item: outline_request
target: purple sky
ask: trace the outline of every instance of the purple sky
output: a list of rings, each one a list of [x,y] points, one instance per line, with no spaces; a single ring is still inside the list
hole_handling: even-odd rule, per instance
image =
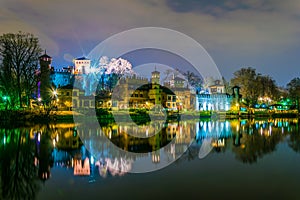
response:
[[[70,65],[69,58],[86,55],[100,42],[112,35],[133,28],[151,26],[169,28],[184,33],[197,41],[206,49],[217,65],[222,75],[227,79],[232,78],[233,72],[243,67],[255,67],[259,73],[269,75],[275,79],[279,86],[285,86],[292,78],[300,76],[299,64],[300,42],[300,4],[298,0],[247,0],[243,1],[236,0],[226,1],[212,0],[106,0],[65,1],[51,0],[38,1],[32,0],[0,0],[0,34],[19,31],[30,32],[39,37],[42,47],[47,49],[47,53],[53,57],[53,65],[58,68]]]

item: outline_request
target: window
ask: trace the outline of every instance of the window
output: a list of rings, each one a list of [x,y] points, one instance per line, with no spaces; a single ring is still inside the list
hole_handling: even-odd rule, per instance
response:
[[[69,96],[71,94],[68,92],[66,92],[66,96]]]
[[[89,101],[84,101],[84,106],[87,107],[89,106]]]
[[[73,94],[73,96],[78,96],[78,95],[77,91],[74,91]]]

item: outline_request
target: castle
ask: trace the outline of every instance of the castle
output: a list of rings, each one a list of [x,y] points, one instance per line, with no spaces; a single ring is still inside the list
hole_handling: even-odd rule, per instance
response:
[[[74,107],[93,108],[110,108],[117,109],[140,108],[150,108],[154,105],[161,105],[169,111],[192,110],[216,111],[221,110],[226,111],[230,109],[233,102],[237,102],[240,97],[238,88],[234,88],[232,95],[225,93],[225,86],[219,79],[207,87],[208,94],[196,93],[189,89],[186,80],[178,76],[173,75],[170,79],[160,85],[160,72],[155,69],[151,74],[150,81],[146,78],[135,75],[123,77],[121,77],[112,91],[100,91],[96,95],[87,93],[84,89],[92,86],[87,79],[81,87],[74,87],[74,82],[75,78],[85,78],[91,71],[91,62],[88,58],[82,57],[73,60],[74,66],[66,67],[56,71],[51,65],[52,58],[46,53],[40,57],[40,71],[39,95],[44,100],[50,100],[56,105],[58,109],[66,109],[70,110]],[[56,88],[55,95],[48,92],[47,88]],[[100,84],[98,80],[96,83]]]

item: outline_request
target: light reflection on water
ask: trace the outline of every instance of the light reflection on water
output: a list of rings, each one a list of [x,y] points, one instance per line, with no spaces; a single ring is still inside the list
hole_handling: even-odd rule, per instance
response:
[[[164,162],[175,162],[175,166],[187,160],[204,160],[212,154],[219,155],[232,155],[240,163],[251,164],[261,162],[267,154],[274,153],[281,144],[285,146],[285,152],[300,152],[300,142],[299,123],[298,119],[237,120],[223,121],[213,120],[170,122],[162,125],[160,133],[148,138],[136,138],[126,133],[132,132],[136,135],[147,135],[156,128],[144,124],[141,129],[134,127],[129,124],[109,124],[94,132],[88,129],[82,131],[73,124],[60,124],[36,125],[14,129],[0,128],[1,138],[1,174],[2,194],[8,198],[16,196],[33,198],[40,187],[41,181],[48,181],[58,175],[51,172],[55,169],[66,169],[65,173],[72,171],[73,176],[86,176],[89,182],[96,182],[102,179],[117,176],[124,176],[138,167],[148,168],[150,164],[160,170],[160,164]],[[127,151],[135,152],[128,157]],[[115,145],[123,151],[116,150]],[[35,177],[39,177],[39,182]]]

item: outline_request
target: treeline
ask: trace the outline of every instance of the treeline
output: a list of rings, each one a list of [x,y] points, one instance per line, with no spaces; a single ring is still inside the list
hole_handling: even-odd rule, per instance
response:
[[[245,102],[249,104],[255,104],[261,98],[267,99],[269,101],[278,101],[283,98],[287,98],[291,99],[295,103],[297,103],[300,96],[300,78],[298,77],[293,78],[287,85],[285,88],[279,87],[274,79],[268,75],[264,75],[257,73],[254,68],[249,67],[247,68],[242,68],[234,73],[234,76],[227,85],[235,86],[236,85],[240,87],[240,91]]]

